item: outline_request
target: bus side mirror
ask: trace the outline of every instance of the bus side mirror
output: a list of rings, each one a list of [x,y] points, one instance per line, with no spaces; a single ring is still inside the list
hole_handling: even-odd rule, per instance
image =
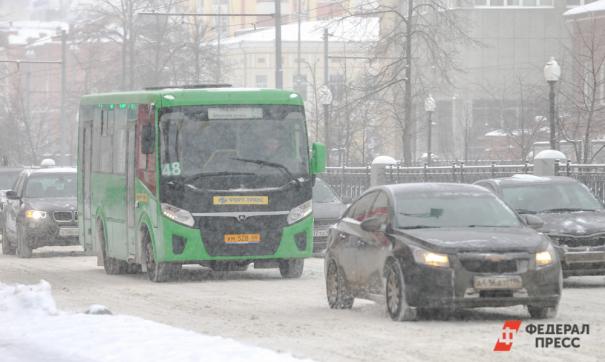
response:
[[[141,153],[148,155],[154,153],[155,143],[155,137],[153,128],[151,124],[147,124],[142,127],[142,134]]]
[[[326,166],[326,149],[324,144],[318,143],[313,143],[312,148],[312,156],[310,162],[310,174],[317,174],[325,172]]]

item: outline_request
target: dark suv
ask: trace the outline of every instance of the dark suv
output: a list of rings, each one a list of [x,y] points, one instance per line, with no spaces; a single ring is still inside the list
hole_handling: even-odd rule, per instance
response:
[[[49,168],[47,169],[30,169],[22,171],[12,190],[6,192],[7,199],[2,216],[2,248],[3,254],[16,254],[20,257],[25,258],[31,257],[33,249],[44,246],[53,245],[78,245],[78,221],[76,195],[77,176],[75,168]]]
[[[530,175],[517,175],[510,177],[477,181],[476,184],[485,187],[498,195],[510,206],[520,214],[537,214],[545,223],[539,230],[550,237],[559,253],[564,276],[579,275],[605,275],[605,209],[602,203],[596,199],[589,189],[583,184],[572,178],[557,176],[542,177]]]

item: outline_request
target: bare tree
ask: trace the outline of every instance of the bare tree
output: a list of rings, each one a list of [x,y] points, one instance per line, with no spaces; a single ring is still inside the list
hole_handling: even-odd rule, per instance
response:
[[[368,1],[356,8],[348,9],[350,16],[380,16],[382,24],[381,36],[376,48],[377,59],[383,58],[381,70],[374,78],[374,83],[366,90],[366,94],[393,92],[394,96],[389,98],[395,101],[395,121],[399,123],[401,132],[403,162],[408,165],[413,161],[413,152],[417,130],[414,114],[414,105],[419,104],[431,89],[451,85],[450,73],[459,69],[456,65],[457,46],[463,43],[473,43],[467,32],[465,23],[459,14],[448,9],[446,0],[393,0],[382,2]],[[434,81],[438,77],[440,82]]]

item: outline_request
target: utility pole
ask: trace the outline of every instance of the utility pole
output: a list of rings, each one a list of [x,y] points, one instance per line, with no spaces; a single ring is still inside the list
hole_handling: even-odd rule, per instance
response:
[[[301,11],[302,7],[301,6],[302,0],[298,0],[298,18],[297,16],[298,21],[297,46],[297,69],[296,82],[295,86],[297,87],[296,91],[300,91],[300,87],[302,83],[301,76]]]
[[[329,128],[330,119],[329,108],[331,102],[323,102],[324,112],[324,140],[326,147],[328,151],[327,163],[329,164],[330,147]],[[324,86],[329,90],[328,83],[329,85],[329,69],[328,46],[328,38],[329,34],[326,26],[323,33],[324,49]]]
[[[222,29],[222,16],[221,18],[222,10],[222,4],[219,3],[218,10],[219,17],[218,15],[216,18],[217,27],[216,25],[217,33],[217,69],[216,82],[217,84],[221,82],[221,71],[222,73],[221,64],[221,51]]]
[[[278,90],[283,88],[283,79],[282,56],[282,51],[281,18],[281,0],[275,0],[275,43],[276,55],[275,65],[276,63],[275,72],[275,86]]]
[[[61,83],[60,85],[61,89],[60,112],[60,133],[61,137],[65,137],[67,129],[66,124],[65,112],[66,94],[66,31],[63,29],[61,29]],[[58,142],[61,146],[62,160],[60,160],[64,165],[67,160],[69,166],[72,164],[72,156],[69,150],[69,146],[72,142]],[[67,153],[70,154],[69,158],[65,159]],[[71,141],[71,136],[67,138]]]

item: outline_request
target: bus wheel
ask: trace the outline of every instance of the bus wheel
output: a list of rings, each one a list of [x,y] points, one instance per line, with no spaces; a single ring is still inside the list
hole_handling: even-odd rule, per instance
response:
[[[153,282],[165,282],[176,278],[182,267],[182,264],[172,263],[156,263],[152,243],[150,239],[149,234],[145,232],[144,242],[145,248],[145,258],[148,278]]]
[[[104,228],[102,222],[98,221],[97,224],[97,232],[98,238],[102,253],[104,269],[107,275],[112,275],[125,274],[127,267],[127,262],[123,261],[107,256],[107,244],[105,238]]]
[[[300,278],[303,272],[304,266],[304,259],[286,259],[288,260],[283,260],[279,262],[279,267],[280,273],[283,278],[293,279],[294,278]]]

